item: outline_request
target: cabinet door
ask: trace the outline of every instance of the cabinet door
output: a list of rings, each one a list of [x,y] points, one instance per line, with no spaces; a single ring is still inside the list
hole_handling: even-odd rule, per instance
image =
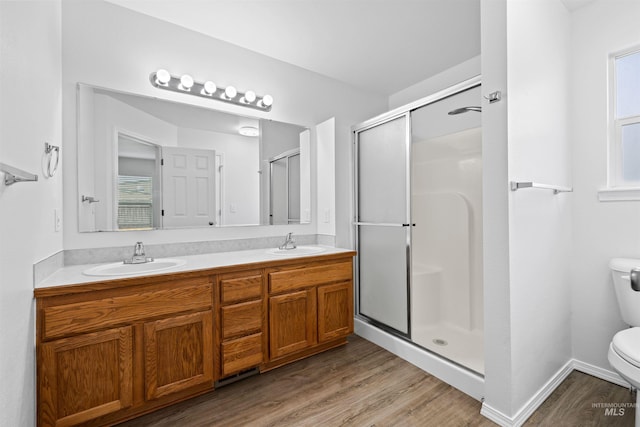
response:
[[[75,425],[121,410],[132,405],[133,376],[132,372],[133,358],[132,327],[122,327],[58,340],[41,344],[39,367],[39,425],[61,427]]]
[[[145,324],[145,393],[148,400],[154,399],[198,385],[209,383],[213,386],[213,346],[212,311],[207,311],[150,322]]]
[[[318,288],[318,341],[323,342],[338,338],[344,337],[353,332],[353,287],[351,282],[345,282],[336,284],[320,286]]]
[[[306,290],[269,297],[269,332],[270,358],[274,359],[313,346],[316,342],[316,288],[311,288]]]

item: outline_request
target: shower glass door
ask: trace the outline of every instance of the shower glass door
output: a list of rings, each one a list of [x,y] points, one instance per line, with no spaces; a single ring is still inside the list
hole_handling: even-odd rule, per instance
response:
[[[410,215],[410,200],[408,189],[410,147],[409,140],[408,113],[356,132],[356,234],[359,250],[357,275],[358,291],[358,313],[382,327],[393,330],[406,337],[410,336],[409,305]]]

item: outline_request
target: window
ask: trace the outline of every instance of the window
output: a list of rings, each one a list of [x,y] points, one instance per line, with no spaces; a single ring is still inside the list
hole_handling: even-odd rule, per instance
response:
[[[153,228],[153,185],[151,177],[129,176],[118,175],[118,229],[149,229]]]
[[[609,145],[610,149],[609,188],[640,188],[640,48],[636,47],[635,49],[611,55],[611,68],[610,117],[609,125],[610,129]]]

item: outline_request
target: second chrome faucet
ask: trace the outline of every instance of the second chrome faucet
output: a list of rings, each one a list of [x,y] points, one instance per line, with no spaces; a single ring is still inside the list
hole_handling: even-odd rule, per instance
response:
[[[286,236],[283,244],[279,246],[280,251],[281,250],[291,250],[296,248],[297,246],[295,241],[293,237],[293,233],[289,232]]]

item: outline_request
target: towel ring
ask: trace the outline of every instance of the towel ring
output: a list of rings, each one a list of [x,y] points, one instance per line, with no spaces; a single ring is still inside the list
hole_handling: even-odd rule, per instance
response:
[[[58,168],[60,157],[60,147],[52,145],[48,143],[45,143],[45,153],[47,156],[47,162],[46,175],[50,178],[54,176]],[[55,151],[55,164],[53,160],[54,156]]]

